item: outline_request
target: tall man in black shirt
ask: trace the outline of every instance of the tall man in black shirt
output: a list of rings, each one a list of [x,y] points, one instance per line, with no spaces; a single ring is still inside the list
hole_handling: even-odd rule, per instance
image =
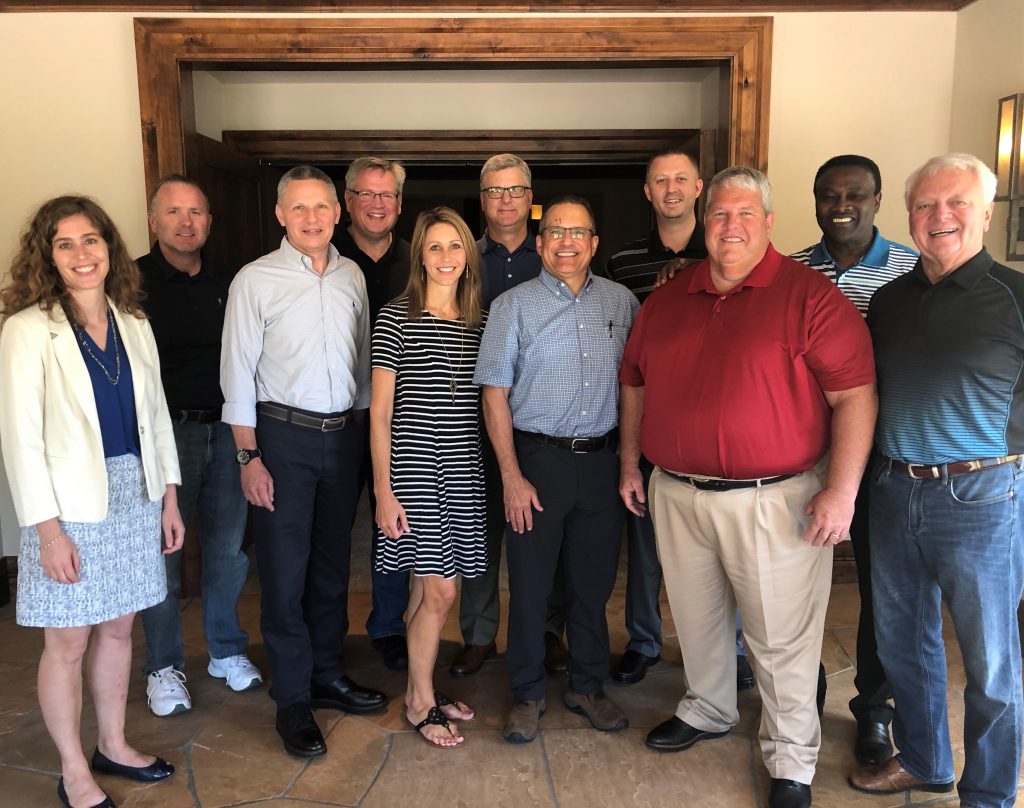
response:
[[[394,235],[394,228],[401,210],[401,196],[407,171],[400,162],[369,156],[357,158],[350,165],[345,178],[345,206],[351,220],[346,228],[337,230],[333,242],[341,255],[356,262],[365,277],[372,325],[383,306],[403,292],[410,273],[410,244]],[[387,667],[394,670],[407,669],[406,626],[403,619],[408,603],[409,573],[384,573],[372,570],[372,608],[366,622],[367,632]],[[367,433],[367,445],[363,458],[361,487],[373,478]],[[367,486],[372,514],[376,511],[372,483]],[[372,554],[376,555],[377,531],[373,525]]]
[[[179,506],[185,524],[197,513],[203,559],[202,588],[204,627],[210,655],[208,672],[238,692],[259,686],[264,680],[246,655],[249,637],[239,624],[236,605],[247,575],[248,559],[242,550],[247,508],[240,486],[231,429],[220,420],[223,400],[219,380],[221,336],[230,275],[201,254],[212,224],[207,196],[198,184],[182,175],[170,175],[159,182],[150,199],[149,225],[157,240],[150,253],[137,259],[146,296],[144,305],[154,332],[160,356],[162,379],[174,428],[183,481],[179,491]],[[142,612],[147,643],[146,674],[149,707],[156,715],[165,716],[190,710],[192,702],[186,689],[179,600],[182,552],[165,556],[169,591],[165,601]]]

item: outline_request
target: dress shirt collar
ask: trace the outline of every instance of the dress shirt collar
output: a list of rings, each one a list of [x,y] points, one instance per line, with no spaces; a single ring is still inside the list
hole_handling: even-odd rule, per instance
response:
[[[877,227],[873,227],[873,236],[866,254],[853,266],[864,266],[874,268],[887,268],[889,259],[889,241],[880,235]],[[813,249],[810,258],[811,265],[818,265],[828,263],[839,269],[838,265],[829,252],[823,238]]]
[[[284,264],[287,268],[304,269],[319,276],[313,268],[312,259],[295,248],[289,241],[287,236],[282,236],[281,248]],[[341,256],[334,244],[328,244],[328,255],[327,265],[323,276],[328,275],[337,268]]]
[[[730,295],[738,292],[745,287],[767,287],[771,285],[778,273],[781,263],[781,256],[770,242],[766,253],[745,279],[730,290],[724,293],[716,289],[711,276],[710,265],[710,259],[704,260],[697,264],[693,273],[687,290],[690,294],[704,292],[718,296],[723,294]]]
[[[542,284],[551,292],[557,295],[564,289],[572,296],[572,293],[568,286],[549,272],[546,268],[542,268],[539,278]],[[588,266],[586,279],[580,291],[579,295],[573,297],[580,297],[587,292],[593,283],[593,274]]]
[[[971,289],[983,278],[987,275],[995,262],[984,246],[980,252],[934,284],[925,273],[920,257],[911,272],[915,282],[928,287],[941,285],[947,282],[954,283],[964,289]]]
[[[676,255],[690,250],[697,249],[703,250],[705,246],[705,233],[703,224],[699,218],[695,222],[695,227],[686,245],[677,253],[664,245],[661,239],[657,226],[653,227],[650,232],[648,238],[648,250],[653,254],[667,252]]]
[[[492,252],[499,246],[504,246],[499,242],[492,240],[486,230],[483,235],[477,243],[479,251],[482,255]],[[524,250],[536,252],[536,237],[530,232],[528,227],[525,240],[514,250],[509,253],[515,255]]]

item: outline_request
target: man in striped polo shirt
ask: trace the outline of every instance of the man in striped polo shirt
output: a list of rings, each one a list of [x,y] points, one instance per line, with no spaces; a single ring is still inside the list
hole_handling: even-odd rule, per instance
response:
[[[881,176],[877,164],[869,158],[857,155],[840,155],[827,160],[816,172],[813,188],[816,218],[822,232],[821,241],[790,256],[827,275],[865,316],[872,296],[880,287],[910,270],[918,259],[916,252],[900,244],[885,239],[873,224],[881,199]],[[868,539],[868,505],[866,477],[858,494],[851,532],[861,603],[857,642],[856,696],[848,704],[859,726],[854,751],[863,765],[885,762],[893,755],[888,728],[893,716],[890,687],[879,660],[875,638]],[[819,711],[824,701],[825,682],[823,672],[819,681]]]

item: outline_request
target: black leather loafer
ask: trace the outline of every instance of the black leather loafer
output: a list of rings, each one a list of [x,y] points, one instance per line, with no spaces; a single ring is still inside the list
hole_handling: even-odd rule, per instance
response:
[[[645,742],[648,747],[657,751],[682,751],[701,741],[725,736],[729,732],[712,732],[695,728],[687,724],[675,715],[650,731]]]
[[[158,756],[153,763],[144,767],[133,767],[116,763],[105,756],[96,747],[91,763],[93,771],[104,774],[121,777],[140,782],[157,782],[171,776],[175,771],[174,766]]]
[[[326,753],[326,743],[308,705],[301,703],[278,709],[276,719],[276,730],[283,742],[286,751],[293,756],[302,757],[316,757]]]
[[[868,766],[882,764],[892,758],[894,751],[889,735],[888,726],[882,722],[866,720],[857,720],[857,736],[855,746],[855,755],[858,761],[864,766]]]
[[[811,808],[812,802],[811,786],[793,780],[772,778],[767,808]]]
[[[648,668],[657,663],[660,657],[656,656],[649,656],[628,648],[623,654],[618,665],[612,674],[612,678],[615,682],[623,684],[636,684],[645,678]]]
[[[389,635],[372,640],[373,646],[380,654],[386,667],[391,670],[398,671],[408,670],[408,654],[406,637],[401,635]]]
[[[63,776],[58,782],[57,793],[59,799],[66,808],[72,808],[64,786]],[[95,805],[91,808],[116,808],[116,805],[108,795],[104,794],[104,800]]]
[[[345,675],[326,685],[311,684],[311,707],[318,709],[334,709],[354,714],[362,714],[384,709],[387,705],[388,699],[382,692],[359,686]]]
[[[737,691],[744,691],[754,688],[756,681],[755,676],[747,656],[741,654],[737,654],[737,664],[736,683]]]

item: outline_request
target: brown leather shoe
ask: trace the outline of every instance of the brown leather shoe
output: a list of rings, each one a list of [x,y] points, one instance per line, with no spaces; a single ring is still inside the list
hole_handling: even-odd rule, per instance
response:
[[[942,783],[928,783],[919,779],[904,769],[895,757],[884,763],[859,769],[848,775],[848,784],[856,790],[868,793],[883,794],[899,793],[908,789],[934,793],[944,793],[952,791],[954,785],[953,781]]]
[[[509,742],[518,744],[530,742],[535,738],[539,730],[539,721],[546,711],[546,699],[538,700],[518,700],[513,704],[502,732],[502,736]]]
[[[484,645],[466,644],[462,650],[457,654],[450,667],[449,671],[452,676],[466,676],[476,673],[482,666],[485,660],[492,656],[496,651],[495,642]]]
[[[544,662],[545,668],[550,675],[555,675],[567,673],[569,666],[569,654],[561,642],[561,638],[550,632],[545,632],[545,642],[546,650]]]
[[[629,724],[628,719],[621,709],[616,705],[602,692],[587,694],[580,694],[569,691],[564,695],[563,702],[570,711],[585,716],[596,729],[603,731],[616,731],[628,728]]]

